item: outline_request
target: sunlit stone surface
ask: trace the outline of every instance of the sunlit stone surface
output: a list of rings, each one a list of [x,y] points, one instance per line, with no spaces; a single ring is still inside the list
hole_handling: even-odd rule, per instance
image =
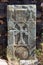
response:
[[[6,61],[7,60],[1,59],[0,60],[0,65],[8,65]]]
[[[8,14],[7,14],[7,21],[8,21],[8,52],[7,53],[8,53],[8,55],[11,55],[9,57],[11,57],[12,56],[13,58],[18,57],[15,55],[15,50],[17,55],[18,54],[19,58],[21,59],[20,54],[22,55],[23,53],[22,52],[24,52],[26,54],[26,52],[28,53],[28,58],[29,56],[34,56],[35,54],[34,51],[36,49],[36,43],[35,42],[36,42],[36,5],[9,5],[7,7]],[[26,58],[25,59],[27,59],[27,57],[25,58],[25,56],[22,56],[22,59]],[[23,50],[21,50],[21,53],[20,52],[21,47],[23,48]],[[19,47],[18,51],[16,48]],[[26,50],[26,51],[24,49],[28,49],[28,50]],[[25,48],[23,48],[24,46]],[[10,53],[9,51],[11,51]],[[25,52],[24,51],[25,51]],[[24,58],[23,57],[24,57]]]
[[[38,65],[38,60],[36,59],[34,60],[20,60],[20,65]]]

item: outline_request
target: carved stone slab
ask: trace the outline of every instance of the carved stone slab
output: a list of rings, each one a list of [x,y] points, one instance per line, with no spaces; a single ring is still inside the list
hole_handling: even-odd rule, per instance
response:
[[[9,47],[12,49],[13,52],[10,53],[14,53],[12,54],[12,57],[15,56],[16,58],[17,56],[21,59],[22,56],[22,59],[25,59],[30,56],[29,55],[31,55],[34,56],[34,50],[36,49],[36,43],[35,42],[36,42],[36,5],[12,5],[12,6],[10,6],[8,5],[9,8],[8,9],[7,11],[8,11],[8,13],[11,13],[7,16],[8,17],[7,20],[8,20],[8,49],[9,49]],[[15,50],[15,47],[17,47],[17,49]],[[22,52],[24,52],[23,55],[22,55]],[[28,50],[26,50],[26,48],[28,48]],[[30,54],[28,55],[28,53]],[[26,47],[26,48],[23,47]],[[24,51],[25,48],[25,51]],[[22,51],[20,52],[20,51]],[[24,53],[26,53],[24,54]],[[15,55],[15,54],[17,54]],[[25,55],[26,54],[26,56]],[[11,47],[10,46],[11,46]],[[21,48],[22,48],[22,49]],[[21,50],[20,49],[21,49]],[[16,53],[15,53],[16,52]],[[27,54],[26,54],[27,53]]]

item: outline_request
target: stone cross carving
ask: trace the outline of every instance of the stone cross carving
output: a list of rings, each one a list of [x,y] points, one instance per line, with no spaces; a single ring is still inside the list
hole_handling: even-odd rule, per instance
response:
[[[20,9],[19,6],[17,8],[14,6],[13,13],[12,10],[10,11],[11,12],[11,17],[9,17],[9,21],[8,21],[8,30],[10,33],[12,32],[12,37],[13,37],[13,40],[10,41],[13,41],[13,43],[12,43],[12,48],[13,48],[13,50],[14,50],[14,46],[25,46],[29,48],[30,55],[35,48],[35,47],[33,49],[32,46],[34,46],[35,43],[31,42],[34,41],[34,37],[36,36],[33,33],[36,33],[34,32],[36,29],[35,29],[35,26],[36,25],[34,20],[33,15],[35,15],[33,14],[33,8],[30,8],[30,7],[26,7],[26,9],[25,8],[23,10],[22,5]],[[12,15],[14,15],[14,17],[12,17]],[[18,36],[19,36],[19,40],[18,40]],[[13,55],[14,55],[14,51],[13,51]],[[17,44],[16,44],[16,41],[17,41]],[[23,17],[25,17],[23,18]],[[18,28],[18,27],[20,27]],[[13,14],[14,13],[14,14]],[[17,37],[16,37],[17,36]],[[17,40],[16,39],[17,39]],[[16,40],[16,41],[15,40]]]

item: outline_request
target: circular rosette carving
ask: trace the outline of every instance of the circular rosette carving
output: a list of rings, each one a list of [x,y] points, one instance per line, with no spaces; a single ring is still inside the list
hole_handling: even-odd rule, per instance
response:
[[[24,47],[17,47],[15,51],[15,56],[21,59],[27,59],[28,57],[28,49]]]

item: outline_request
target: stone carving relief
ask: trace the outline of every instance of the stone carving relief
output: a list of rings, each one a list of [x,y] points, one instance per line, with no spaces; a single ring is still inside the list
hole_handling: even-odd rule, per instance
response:
[[[30,53],[30,56],[33,51],[36,48],[36,44],[35,41],[36,41],[36,6],[35,5],[24,5],[22,6],[22,5],[19,6],[19,5],[12,5],[12,6],[10,5],[10,6],[8,5],[9,8],[8,8],[8,14],[10,10],[10,15],[6,17],[10,17],[7,19],[8,20],[8,47],[12,46],[13,49],[13,53],[14,53],[14,47],[17,47],[17,48],[20,47],[18,50],[19,50],[18,52],[16,48],[16,54],[18,54],[19,55],[20,53],[18,53],[20,50],[21,47],[23,47],[23,49],[25,49],[24,47],[28,48],[27,53]],[[23,50],[21,52],[23,52]],[[25,6],[23,7],[23,6]],[[23,46],[25,46],[23,47]],[[22,57],[22,58],[24,58]],[[13,8],[12,8],[13,7]],[[28,51],[29,50],[29,51]],[[21,53],[22,54],[22,53]]]

